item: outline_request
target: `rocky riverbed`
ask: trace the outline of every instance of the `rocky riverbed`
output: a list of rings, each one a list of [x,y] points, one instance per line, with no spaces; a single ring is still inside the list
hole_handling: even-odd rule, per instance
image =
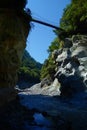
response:
[[[82,92],[73,96],[71,99],[71,97],[69,98],[62,97],[54,94],[55,95],[50,94],[48,94],[47,96],[47,91],[45,96],[44,92],[41,94],[40,95],[41,91],[39,87],[40,86],[40,84],[35,85],[38,86],[39,89],[36,92],[36,94],[34,94],[35,90],[33,88],[36,86],[31,87],[29,90],[25,91],[19,93],[20,101],[22,105],[29,109],[38,111],[39,112],[50,118],[52,123],[54,127],[54,130],[78,130],[76,129],[82,130],[86,130],[87,126],[87,94]],[[48,92],[49,93],[49,90]]]
[[[73,97],[68,98],[62,97],[56,93],[54,93],[52,87],[51,89],[45,88],[44,89],[46,90],[46,94],[45,91],[41,91],[41,83],[37,84],[28,89],[22,90],[17,90],[19,91],[17,99],[14,101],[13,101],[5,107],[1,109],[0,118],[0,129],[15,130],[20,130],[18,129],[25,130],[78,130],[76,129],[82,130],[86,130],[87,128],[87,94],[82,92],[73,96]],[[49,93],[52,89],[52,93],[50,95]],[[55,91],[58,89],[54,89]],[[37,89],[34,89],[36,87]],[[35,91],[35,90],[36,90],[36,94]]]

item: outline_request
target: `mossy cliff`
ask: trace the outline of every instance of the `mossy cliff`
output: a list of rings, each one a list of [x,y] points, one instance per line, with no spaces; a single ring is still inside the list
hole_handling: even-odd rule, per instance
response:
[[[8,0],[8,4],[10,2],[10,6],[8,6],[9,4],[4,6],[3,2],[0,3],[1,7],[0,5],[0,106],[1,106],[11,100],[15,98],[16,94],[15,90],[14,89],[15,84],[16,86],[17,78],[17,71],[19,67],[21,60],[23,52],[26,46],[26,41],[28,34],[30,30],[30,24],[31,16],[26,13],[23,8],[25,8],[24,7],[22,2],[22,8],[20,9],[19,9],[14,6],[14,8],[11,8],[14,3],[15,6],[15,2],[11,3],[10,0]],[[17,6],[17,1],[20,3],[21,3],[20,0],[15,1]],[[1,8],[2,7],[4,8]]]

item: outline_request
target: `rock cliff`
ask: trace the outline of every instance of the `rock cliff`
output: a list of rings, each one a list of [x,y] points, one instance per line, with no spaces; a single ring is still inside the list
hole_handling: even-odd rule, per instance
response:
[[[65,39],[65,43],[63,48],[59,50],[55,51],[54,55],[58,55],[56,57],[56,61],[57,67],[56,69],[57,71],[55,75],[56,79],[57,78],[61,85],[60,89],[61,95],[66,96],[72,96],[77,93],[82,92],[86,92],[87,86],[87,36],[83,35],[75,35],[74,37],[73,35],[71,39],[67,38]]]
[[[2,7],[4,8],[0,8],[0,106],[1,106],[11,100],[15,98],[16,92],[14,90],[14,86],[16,85],[17,77],[17,71],[19,67],[23,52],[26,46],[26,41],[28,34],[30,30],[30,16],[27,16],[27,14],[22,8],[21,12],[20,10],[13,9],[8,7]],[[2,3],[3,5],[3,2]]]
[[[63,48],[59,49],[60,50],[55,50],[52,52],[52,56],[54,60],[53,61],[56,65],[55,71],[54,80],[53,82],[46,78],[41,81],[41,84],[37,85],[40,87],[35,87],[35,84],[33,87],[32,86],[30,90],[34,92],[31,93],[35,93],[35,89],[36,91],[36,93],[47,95],[60,95],[66,97],[73,97],[75,95],[84,92],[82,93],[86,93],[87,89],[87,36],[85,35],[75,35],[71,37],[73,38],[66,38],[65,41]]]

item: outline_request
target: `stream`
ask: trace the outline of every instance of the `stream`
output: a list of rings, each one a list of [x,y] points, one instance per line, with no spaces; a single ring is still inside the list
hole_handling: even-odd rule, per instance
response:
[[[32,122],[32,126],[31,124],[30,126],[28,122],[25,122],[25,127],[24,125],[25,129],[26,130],[56,130],[53,125],[53,123],[51,119],[51,118],[43,116],[43,114],[41,113],[34,113],[33,117],[34,119],[33,124]]]

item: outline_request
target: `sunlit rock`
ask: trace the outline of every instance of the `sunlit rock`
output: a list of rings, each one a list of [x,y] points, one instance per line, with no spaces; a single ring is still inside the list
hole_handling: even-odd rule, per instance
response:
[[[70,38],[70,42],[66,42],[68,41],[66,39],[65,45],[62,51],[58,55],[56,59],[57,65],[57,70],[58,70],[55,75],[56,78],[57,76],[59,83],[60,81],[61,87],[60,86],[61,95],[66,96],[72,96],[72,95],[77,93],[80,92],[86,92],[87,84],[87,36],[83,35],[77,35],[72,37],[72,42],[71,44],[71,40]],[[67,45],[68,44],[70,45]]]

